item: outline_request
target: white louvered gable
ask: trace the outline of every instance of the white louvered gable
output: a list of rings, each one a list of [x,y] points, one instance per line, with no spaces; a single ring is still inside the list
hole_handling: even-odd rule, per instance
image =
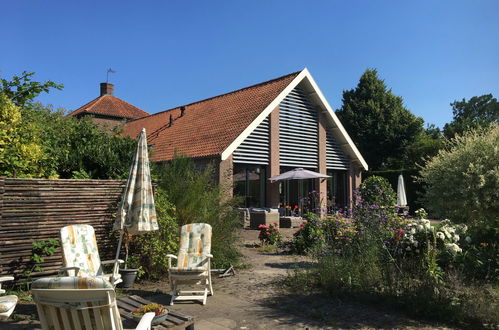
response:
[[[341,151],[340,147],[336,142],[332,134],[328,131],[326,131],[326,165],[327,169],[342,170],[348,170],[350,163],[348,157]]]
[[[308,99],[305,93],[302,89],[297,87],[288,94],[280,104],[279,120],[280,138],[280,166],[312,168],[316,169],[318,166],[318,118],[316,109]]]
[[[239,146],[234,152],[233,157],[233,163],[239,163],[254,164],[265,165],[269,165],[269,119],[267,116],[255,129]]]

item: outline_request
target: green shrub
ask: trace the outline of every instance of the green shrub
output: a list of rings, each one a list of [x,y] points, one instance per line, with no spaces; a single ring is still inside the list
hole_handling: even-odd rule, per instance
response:
[[[152,279],[163,279],[168,270],[168,258],[165,256],[170,253],[176,255],[178,250],[179,229],[175,217],[175,211],[174,207],[168,200],[164,191],[158,188],[155,197],[155,204],[159,230],[150,232],[140,235],[134,236],[131,245],[131,255],[128,259],[137,261],[135,266],[141,269],[146,277]]]
[[[461,136],[457,136],[448,143],[447,147],[443,149],[422,168],[420,172],[422,182],[426,185],[426,192],[424,199],[426,205],[437,217],[450,219],[456,222],[470,223],[474,221],[494,222],[499,216],[499,168],[498,164],[499,154],[499,125],[493,125],[489,128],[471,131]]]
[[[233,206],[237,205],[236,199],[226,199],[222,193],[221,188],[214,178],[214,170],[212,165],[207,165],[204,169],[198,168],[192,159],[184,156],[176,156],[173,160],[167,163],[157,165],[154,170],[159,186],[165,193],[167,198],[174,206],[174,215],[179,226],[189,223],[209,223],[212,227],[212,241],[213,267],[218,268],[225,268],[231,264],[236,265],[240,254],[237,249],[238,241],[237,233],[241,226],[237,209]]]
[[[462,273],[466,276],[467,280],[475,282],[489,282],[497,285],[499,281],[499,218],[493,222],[489,222],[476,224],[472,224],[469,228],[467,236],[462,238],[462,243],[464,252],[458,256],[456,263]]]
[[[396,204],[396,194],[390,184],[388,180],[382,177],[378,176],[372,176],[363,181],[359,189],[360,195],[363,201],[370,205],[376,205],[380,207],[384,207],[393,208]]]
[[[352,211],[353,220],[361,235],[366,237],[359,239],[366,240],[370,240],[374,239],[380,241],[387,239],[393,235],[393,230],[400,227],[401,218],[397,216],[396,199],[396,195],[387,180],[381,177],[373,176],[365,180],[361,185],[359,190],[354,193],[355,200],[355,204]]]
[[[292,242],[287,243],[287,247],[294,253],[305,254],[324,247],[325,241],[325,236],[324,231],[322,227],[322,222],[320,218],[314,213],[308,213],[304,215],[305,220],[302,222],[298,231],[294,233]]]

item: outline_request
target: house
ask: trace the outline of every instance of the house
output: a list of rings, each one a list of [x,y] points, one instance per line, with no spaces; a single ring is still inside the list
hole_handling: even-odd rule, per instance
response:
[[[69,117],[81,118],[89,116],[91,120],[104,130],[111,131],[118,126],[122,125],[128,121],[148,116],[150,114],[123,100],[114,96],[114,85],[106,82],[100,84],[100,96],[67,115]]]
[[[369,169],[367,164],[318,87],[308,70],[304,69],[272,80],[133,120],[124,124],[124,134],[135,139],[143,127],[147,130],[148,142],[152,147],[151,160],[158,162],[171,160],[177,152],[191,157],[199,164],[214,162],[219,182],[229,189],[228,193],[243,196],[246,207],[276,207],[285,203],[289,205],[299,204],[299,199],[315,189],[330,204],[342,209],[351,203],[353,190],[361,184],[361,171]],[[286,183],[271,183],[268,178],[298,167],[305,168],[330,175],[333,179],[290,181]]]

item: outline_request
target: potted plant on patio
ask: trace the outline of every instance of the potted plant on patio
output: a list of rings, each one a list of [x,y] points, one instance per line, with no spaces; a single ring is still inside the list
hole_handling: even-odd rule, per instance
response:
[[[133,285],[139,271],[138,258],[134,256],[129,256],[129,249],[131,241],[134,237],[126,232],[125,231],[123,238],[125,249],[125,259],[124,268],[119,270],[122,280],[122,286],[125,288],[131,288]]]
[[[145,313],[152,312],[156,313],[151,323],[152,325],[156,325],[159,324],[164,321],[167,317],[168,313],[168,309],[164,306],[160,304],[155,303],[151,303],[146,305],[145,305],[133,311],[132,310],[132,314],[133,318],[139,321]]]

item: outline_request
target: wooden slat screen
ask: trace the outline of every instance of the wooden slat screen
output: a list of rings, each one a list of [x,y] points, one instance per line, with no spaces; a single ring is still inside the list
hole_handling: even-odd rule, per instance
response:
[[[117,235],[112,233],[112,226],[117,209],[126,181],[122,180],[64,180],[0,178],[0,275],[8,275],[15,276],[17,280],[21,279],[24,271],[31,268],[30,261],[34,241],[42,241],[50,238],[59,239],[59,232],[62,227],[73,224],[89,224],[95,228],[101,260],[113,259],[117,242]],[[62,265],[62,257],[60,249],[52,256],[44,258],[44,262],[40,264],[44,271],[30,275],[34,277],[55,274]]]

